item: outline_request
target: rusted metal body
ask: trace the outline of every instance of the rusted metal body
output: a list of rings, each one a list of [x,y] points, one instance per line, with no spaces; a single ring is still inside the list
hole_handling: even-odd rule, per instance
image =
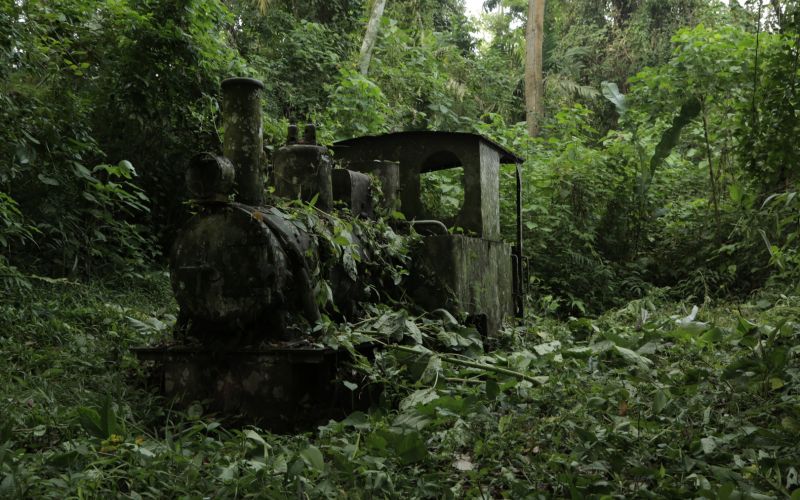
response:
[[[191,160],[185,176],[188,191],[194,199],[205,203],[212,202],[225,202],[232,191],[236,181],[235,169],[231,161],[223,156],[214,155],[209,153],[200,153]]]
[[[290,127],[287,143],[276,151],[273,158],[273,166],[275,194],[280,197],[290,199],[299,199],[309,202],[316,198],[316,206],[321,209],[327,211],[331,210],[333,199],[331,181],[332,160],[326,147],[316,144],[316,133],[314,125],[310,124],[306,126],[302,143],[296,141],[297,133],[296,126]]]
[[[362,172],[373,175],[379,182],[383,198],[383,208],[391,213],[400,209],[400,167],[398,162],[381,160],[375,160],[370,164],[362,168]]]
[[[164,348],[141,348],[136,352],[140,360],[151,363],[157,367],[155,373],[163,395],[181,405],[188,405],[196,401],[202,401],[207,411],[224,415],[231,421],[259,425],[277,432],[286,432],[315,425],[333,418],[341,419],[355,409],[368,407],[379,395],[378,388],[369,388],[354,393],[341,384],[351,374],[342,368],[349,357],[341,352],[328,348],[313,347],[307,344],[289,344],[285,343],[257,348],[216,348],[200,345],[180,345]],[[369,356],[370,350],[365,348],[363,352]]]
[[[263,203],[264,169],[263,135],[261,113],[261,92],[264,86],[260,81],[249,78],[230,78],[222,82],[223,98],[223,125],[225,133],[224,156],[232,162],[236,170],[236,186],[239,202],[252,205],[259,205]]]
[[[504,242],[451,234],[425,236],[415,251],[409,278],[405,286],[408,294],[417,303],[427,309],[444,308],[455,314],[467,315],[469,321],[477,326],[485,342],[491,343],[501,327],[504,320],[513,313],[511,248]]]
[[[181,311],[182,327],[190,337],[216,341],[229,341],[234,338],[240,343],[246,340],[257,343],[263,340],[282,340],[291,335],[293,326],[314,324],[320,316],[313,293],[314,288],[309,271],[315,267],[313,260],[317,253],[314,239],[297,227],[276,209],[232,203],[206,205],[184,226],[174,244],[170,260],[172,287]],[[209,338],[213,335],[227,338]]]
[[[332,178],[334,200],[349,210],[351,214],[357,217],[372,218],[374,215],[371,196],[371,178],[366,174],[346,169],[335,169]]]
[[[500,240],[499,205],[499,169],[501,163],[517,163],[523,160],[493,142],[477,134],[450,132],[414,131],[363,137],[341,141],[334,144],[332,150],[343,167],[358,171],[371,171],[376,160],[399,163],[400,208],[407,219],[435,219],[434,214],[428,213],[420,198],[421,174],[456,167],[463,167],[464,204],[461,210],[454,219],[442,221],[449,227],[459,227],[472,232],[485,239]]]
[[[312,423],[353,408],[353,393],[340,397],[346,354],[310,344],[307,333],[323,314],[316,300],[321,278],[330,284],[337,314],[354,317],[363,290],[377,283],[361,283],[324,251],[308,228],[283,211],[264,205],[266,187],[259,98],[262,84],[252,79],[238,78],[223,81],[224,157],[206,153],[193,157],[186,174],[187,186],[199,209],[176,236],[170,259],[172,287],[180,308],[175,344],[137,349],[138,357],[152,365],[162,392],[183,406],[204,399],[212,410],[281,431]],[[513,296],[520,293],[518,271],[511,261],[511,246],[501,240],[499,220],[499,169],[501,163],[521,160],[496,144],[474,134],[418,132],[355,139],[334,144],[333,150],[342,167],[334,168],[331,151],[317,144],[313,125],[306,126],[301,140],[296,125],[288,130],[288,142],[273,155],[273,186],[278,197],[313,201],[323,211],[347,209],[341,216],[368,218],[399,209],[409,219],[398,228],[413,227],[425,236],[415,251],[409,279],[400,285],[420,306],[431,309],[444,308],[468,318],[487,337],[494,336],[514,309]],[[419,201],[421,173],[462,165],[465,203],[453,220],[433,220]],[[352,241],[364,261],[370,258],[370,242]],[[453,227],[461,227],[468,235],[450,234]],[[362,345],[365,355],[373,349]]]
[[[498,144],[479,135],[467,133],[418,131],[369,136],[337,142],[332,149],[344,167],[368,172],[377,161],[399,164],[400,211],[413,222],[425,220],[419,227],[427,236],[415,252],[410,280],[406,286],[414,300],[429,308],[446,308],[455,313],[468,314],[479,325],[484,325],[482,335],[493,338],[509,314],[522,315],[522,285],[520,259],[512,258],[512,254],[521,255],[521,236],[518,229],[516,249],[501,241],[500,229],[499,171],[501,163],[519,164],[523,160]],[[449,168],[463,167],[464,204],[454,218],[440,221],[449,229],[458,228],[471,235],[441,234],[430,222],[436,216],[428,212],[421,199],[421,174]],[[517,205],[519,229],[519,192]]]

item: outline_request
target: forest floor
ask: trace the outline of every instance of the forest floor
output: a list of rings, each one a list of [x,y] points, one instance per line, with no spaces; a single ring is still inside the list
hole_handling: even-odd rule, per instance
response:
[[[31,290],[4,297],[0,310],[0,497],[135,498],[256,497],[260,498],[483,497],[644,496],[730,498],[800,497],[800,297],[763,293],[745,303],[676,303],[656,294],[592,319],[557,320],[533,318],[523,327],[507,329],[495,350],[486,355],[472,333],[443,319],[418,318],[384,307],[374,307],[367,322],[335,331],[327,340],[347,345],[349,338],[368,336],[399,340],[406,348],[385,350],[370,364],[360,363],[366,379],[383,384],[386,405],[294,435],[278,435],[256,428],[233,428],[205,413],[200,405],[178,412],[145,387],[146,373],[129,349],[168,338],[176,309],[164,274],[131,283],[77,283],[38,279]]]

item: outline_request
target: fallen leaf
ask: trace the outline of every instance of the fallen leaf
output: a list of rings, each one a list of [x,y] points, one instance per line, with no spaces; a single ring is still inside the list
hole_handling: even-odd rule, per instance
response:
[[[467,455],[458,455],[452,465],[456,469],[460,471],[471,471],[475,469],[475,465],[471,462],[471,458]]]

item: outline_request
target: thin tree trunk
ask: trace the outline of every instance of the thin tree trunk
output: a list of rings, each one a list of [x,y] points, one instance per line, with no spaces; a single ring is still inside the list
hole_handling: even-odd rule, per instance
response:
[[[367,76],[372,54],[377,38],[380,21],[386,4],[386,0],[374,0],[366,31],[361,48],[359,58],[359,69],[360,73]]]
[[[543,102],[544,92],[542,68],[543,22],[545,6],[545,0],[528,0],[528,18],[526,28],[525,77],[526,120],[529,134],[534,137],[539,135],[541,118],[543,113]]]
[[[718,240],[720,236],[721,222],[719,204],[718,174],[715,174],[712,161],[713,157],[710,142],[705,100],[705,96],[701,101],[702,109],[702,119],[707,158],[709,175],[709,180],[711,191],[711,201],[714,211],[716,227],[715,228],[715,234]]]
[[[771,0],[771,4],[774,10],[780,33],[783,33],[785,29],[783,15],[783,11],[780,4],[780,0]]]

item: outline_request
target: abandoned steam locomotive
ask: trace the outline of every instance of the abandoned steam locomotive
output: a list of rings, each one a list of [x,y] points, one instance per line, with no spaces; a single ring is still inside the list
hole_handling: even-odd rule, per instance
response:
[[[186,173],[187,188],[199,209],[177,235],[170,260],[171,283],[180,309],[174,345],[138,349],[139,358],[156,362],[162,392],[181,401],[207,400],[214,409],[280,429],[306,412],[334,403],[338,353],[307,342],[308,326],[314,326],[321,314],[315,295],[315,271],[329,255],[319,248],[316,237],[281,210],[263,203],[266,189],[259,80],[234,78],[223,81],[224,155],[204,153],[193,158]],[[400,285],[415,303],[428,310],[444,308],[473,322],[485,337],[493,337],[508,314],[522,314],[521,248],[519,234],[514,249],[500,238],[499,175],[501,163],[520,163],[520,159],[493,142],[472,133],[404,132],[346,140],[333,144],[332,151],[316,143],[314,126],[308,125],[300,139],[296,126],[290,126],[287,143],[273,154],[270,184],[276,196],[311,201],[324,213],[346,207],[352,217],[372,218],[376,208],[370,195],[375,179],[380,183],[384,204],[405,214],[404,226],[413,226],[423,237],[414,254],[407,279]],[[459,213],[449,220],[435,220],[420,200],[420,179],[423,173],[462,166],[464,201]],[[327,266],[334,299],[341,310],[357,308],[359,280],[335,265]],[[451,233],[451,227],[459,227],[472,236]],[[369,259],[369,248],[363,248],[364,258]],[[520,180],[517,168],[517,197]]]

